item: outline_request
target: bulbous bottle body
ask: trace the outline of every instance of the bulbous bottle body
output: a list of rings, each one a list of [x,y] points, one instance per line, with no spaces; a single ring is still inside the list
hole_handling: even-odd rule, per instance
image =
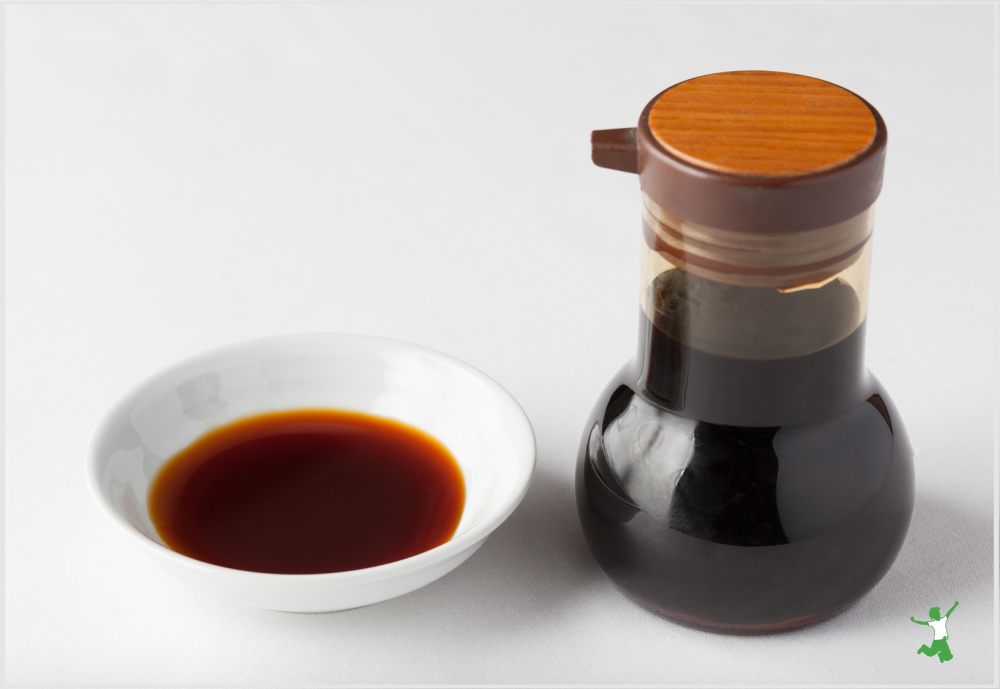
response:
[[[681,623],[716,631],[742,633],[766,633],[808,625],[832,617],[870,590],[885,575],[904,541],[913,505],[913,453],[894,405],[875,378],[866,373],[856,390],[855,403],[828,418],[780,426],[739,426],[712,423],[682,416],[668,409],[641,385],[641,362],[632,361],[610,382],[587,422],[577,464],[576,487],[579,517],[588,544],[599,565],[622,590],[647,608]]]
[[[645,606],[682,623],[720,631],[754,633],[794,628],[827,619],[871,589],[887,571],[904,541],[913,505],[912,448],[892,400],[863,364],[870,238],[848,258],[820,275],[785,275],[777,285],[774,276],[720,274],[673,262],[663,247],[664,223],[675,222],[647,199],[646,240],[643,244],[640,332],[636,355],[607,386],[588,420],[577,462],[577,503],[583,531],[597,561],[616,584]],[[852,234],[870,237],[871,212],[855,217]]]

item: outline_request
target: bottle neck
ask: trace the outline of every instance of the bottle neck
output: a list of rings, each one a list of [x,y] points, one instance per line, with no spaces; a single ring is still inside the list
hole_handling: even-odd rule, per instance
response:
[[[847,337],[831,346],[802,356],[766,359],[743,359],[712,354],[689,345],[661,329],[641,313],[639,347],[637,354],[639,377],[636,387],[658,404],[684,417],[722,425],[763,427],[815,422],[836,416],[863,401],[866,379],[864,360],[865,322],[860,323]]]
[[[642,307],[637,361],[642,363],[639,384],[650,398],[681,415],[707,422],[743,426],[773,426],[808,422],[830,417],[857,404],[865,381],[864,343],[870,240],[866,238],[853,253],[820,271],[800,272],[797,283],[787,271],[777,275],[766,274],[767,249],[758,249],[756,258],[742,259],[744,266],[756,261],[755,269],[734,275],[715,263],[713,272],[693,264],[689,253],[680,252],[684,260],[675,257],[661,245],[662,224],[651,232],[647,207],[644,237]],[[787,254],[794,254],[794,235],[782,238]],[[870,238],[870,212],[865,220]],[[752,241],[741,239],[752,250]],[[854,228],[854,235],[865,234]]]

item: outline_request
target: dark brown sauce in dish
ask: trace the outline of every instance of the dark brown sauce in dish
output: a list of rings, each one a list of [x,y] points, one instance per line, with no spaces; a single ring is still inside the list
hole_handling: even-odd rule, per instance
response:
[[[151,520],[167,546],[186,556],[229,568],[270,573],[295,574],[329,573],[372,567],[413,556],[449,541],[457,528],[464,507],[465,489],[461,470],[450,452],[439,442],[423,432],[399,422],[353,412],[313,409],[271,413],[247,418],[213,430],[167,461],[151,483],[148,503]]]

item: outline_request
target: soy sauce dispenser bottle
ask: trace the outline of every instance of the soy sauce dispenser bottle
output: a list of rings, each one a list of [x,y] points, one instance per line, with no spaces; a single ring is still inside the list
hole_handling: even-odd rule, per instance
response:
[[[889,569],[906,535],[913,504],[912,450],[892,400],[863,364],[874,202],[881,188],[887,135],[880,113],[857,95],[825,81],[789,73],[746,71],[707,75],[677,84],[656,96],[644,110],[636,128],[593,132],[593,159],[596,165],[638,174],[642,192],[642,246],[638,352],[607,386],[587,423],[578,460],[576,501],[586,539],[598,563],[616,584],[638,603],[675,621],[720,632],[757,633],[795,628],[828,619],[871,589]]]

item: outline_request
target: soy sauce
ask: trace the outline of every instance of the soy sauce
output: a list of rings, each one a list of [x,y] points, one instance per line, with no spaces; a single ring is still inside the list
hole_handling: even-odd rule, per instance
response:
[[[913,501],[912,452],[889,396],[863,365],[864,321],[857,325],[856,299],[844,285],[834,281],[818,289],[780,296],[781,308],[769,308],[770,295],[762,290],[705,284],[696,277],[679,273],[654,279],[656,321],[641,313],[639,355],[622,369],[597,401],[581,446],[577,475],[578,510],[587,542],[601,568],[634,600],[659,614],[688,625],[721,632],[759,633],[790,629],[828,619],[872,588],[888,570],[905,538]],[[840,340],[797,356],[755,358],[719,354],[715,341],[762,347],[768,331],[782,333],[774,342],[811,349],[783,331],[783,319],[790,310],[802,326],[799,338],[814,338],[818,332]],[[679,322],[688,318],[692,294],[697,294],[705,311],[720,316],[688,341],[678,339]],[[745,327],[760,328],[752,343],[712,331]],[[737,303],[727,314],[726,300]]]
[[[271,413],[243,419],[209,432],[165,463],[152,482],[148,500],[151,519],[166,545],[177,552],[208,563],[241,570],[287,574],[329,573],[372,567],[416,555],[448,541],[454,534],[464,509],[465,489],[461,471],[453,456],[440,442],[419,430],[392,420],[352,412],[311,409]]]

